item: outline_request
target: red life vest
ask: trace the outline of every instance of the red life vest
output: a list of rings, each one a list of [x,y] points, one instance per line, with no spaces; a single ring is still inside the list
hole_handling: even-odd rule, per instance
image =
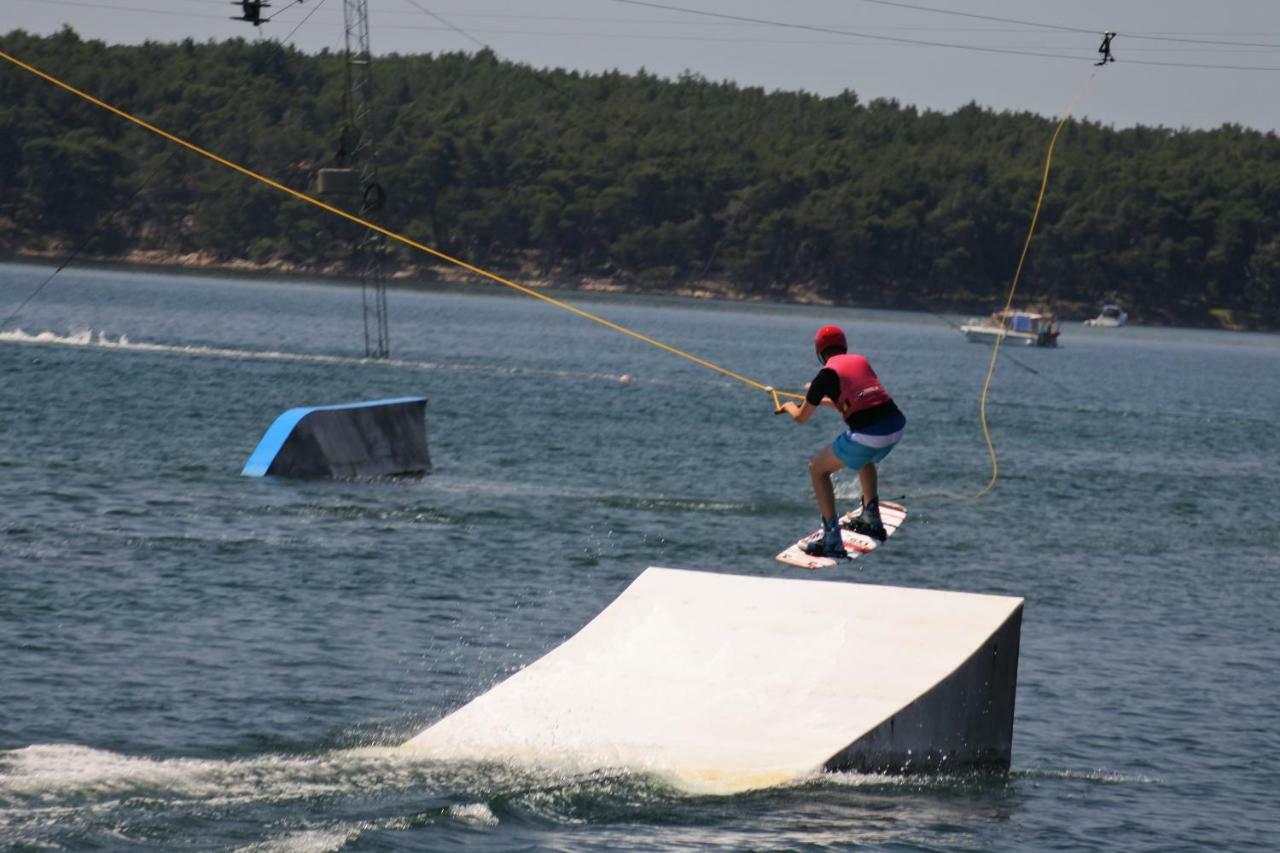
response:
[[[834,401],[842,416],[847,418],[850,414],[884,404],[892,399],[880,382],[865,357],[855,354],[834,355],[826,361],[825,367],[833,370],[839,379],[840,387],[839,398]]]

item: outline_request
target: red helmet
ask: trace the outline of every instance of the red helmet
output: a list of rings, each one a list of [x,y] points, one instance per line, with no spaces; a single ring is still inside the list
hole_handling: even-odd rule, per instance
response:
[[[815,351],[820,361],[824,362],[823,353],[832,348],[838,348],[843,352],[847,352],[847,343],[846,338],[842,330],[835,326],[825,326],[818,331],[814,339]]]

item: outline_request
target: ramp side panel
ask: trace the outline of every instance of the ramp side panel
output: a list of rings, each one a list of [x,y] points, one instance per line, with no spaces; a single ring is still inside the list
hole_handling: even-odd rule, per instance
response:
[[[826,769],[865,772],[900,773],[981,770],[1008,772],[1011,760],[1022,607],[1018,607],[983,646],[942,682],[832,758],[826,763]]]
[[[418,473],[430,470],[425,423],[426,397],[409,397],[338,405],[290,409],[275,420],[242,470],[244,476],[272,476],[330,478]]]
[[[519,761],[584,769],[627,767],[664,776],[689,789],[725,792],[781,783],[823,768],[831,758],[946,678],[986,642],[1022,601],[1012,598],[830,582],[817,582],[649,568],[590,623],[556,649],[410,740],[406,745],[445,759]]]

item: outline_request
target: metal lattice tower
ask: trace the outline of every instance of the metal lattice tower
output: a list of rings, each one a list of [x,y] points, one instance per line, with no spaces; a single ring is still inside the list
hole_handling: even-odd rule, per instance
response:
[[[373,112],[372,58],[369,39],[368,0],[344,0],[347,122],[352,136],[352,148],[347,152],[349,165],[359,173],[361,197],[359,216],[375,223],[385,203],[385,192],[377,180],[377,154]],[[390,353],[384,264],[386,251],[385,239],[379,233],[365,230],[356,241],[354,263],[360,271],[366,356],[372,358],[388,358]]]

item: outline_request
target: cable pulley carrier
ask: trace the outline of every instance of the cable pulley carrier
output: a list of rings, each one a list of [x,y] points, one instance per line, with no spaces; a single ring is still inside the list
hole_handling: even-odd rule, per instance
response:
[[[262,10],[269,8],[271,4],[262,0],[233,0],[232,5],[241,7],[242,13],[240,17],[233,17],[232,20],[243,21],[251,23],[256,27],[261,25],[265,21],[262,17]]]

